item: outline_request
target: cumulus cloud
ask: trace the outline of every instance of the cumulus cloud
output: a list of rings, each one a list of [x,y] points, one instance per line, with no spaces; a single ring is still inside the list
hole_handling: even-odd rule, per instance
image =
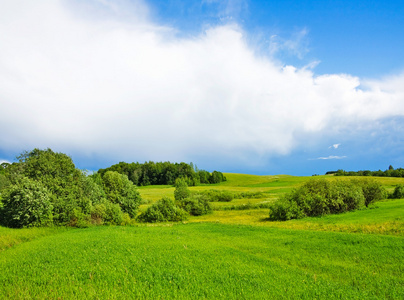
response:
[[[156,160],[184,160],[190,157],[208,155],[241,159],[246,157],[289,153],[301,143],[303,138],[326,132],[330,134],[356,128],[360,122],[371,122],[381,118],[404,115],[404,74],[380,80],[364,80],[345,74],[330,74],[317,76],[308,68],[298,68],[280,65],[269,57],[256,55],[255,49],[247,43],[247,33],[237,25],[214,26],[196,36],[185,38],[176,38],[175,29],[151,22],[147,16],[147,4],[139,1],[87,1],[86,5],[73,2],[14,0],[3,2],[0,18],[0,101],[2,116],[0,120],[0,144],[3,149],[30,149],[34,147],[54,147],[91,155],[112,156],[127,160],[147,159]]]
[[[333,144],[333,145],[329,147],[329,149],[333,148],[334,149],[338,149],[341,144],[339,143],[337,144]]]

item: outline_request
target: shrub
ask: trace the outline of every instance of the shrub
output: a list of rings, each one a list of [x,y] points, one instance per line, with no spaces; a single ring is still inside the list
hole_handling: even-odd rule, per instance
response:
[[[116,203],[106,202],[105,207],[104,224],[109,225],[121,225],[124,220],[124,214],[121,209],[120,205]]]
[[[91,211],[91,222],[96,225],[102,225],[106,216],[106,205],[102,203],[100,203],[92,206]]]
[[[292,195],[286,195],[286,196],[282,198],[273,204],[270,208],[269,219],[273,221],[284,221],[294,219],[299,219],[305,217],[305,215],[302,210],[301,207],[299,207],[295,201],[291,201],[290,197],[292,197]]]
[[[75,227],[82,228],[88,227],[90,224],[90,216],[87,214],[83,213],[80,207],[73,209],[70,221],[69,226]]]
[[[49,191],[42,185],[40,183],[25,177],[23,177],[15,184],[6,189],[2,195],[2,207],[0,213],[0,223],[5,226],[15,228],[51,225],[53,220],[52,210],[53,208],[51,204]]]
[[[363,193],[365,200],[365,206],[368,207],[368,205],[374,202],[379,201],[385,198],[386,198],[386,192],[384,188],[383,188],[381,184],[374,180],[368,180],[364,179],[366,180],[359,180],[353,181],[362,188]]]
[[[191,215],[196,216],[204,215],[212,212],[212,208],[209,203],[207,197],[203,195],[193,195],[178,202],[179,206],[180,207],[186,211]]]
[[[213,202],[229,202],[233,200],[234,199],[234,195],[231,192],[227,191],[221,191],[213,189],[205,191],[201,192],[198,192],[198,194],[203,195],[207,197],[208,201]]]
[[[311,180],[299,188],[294,190],[290,193],[285,195],[270,207],[269,220],[287,220],[313,216],[320,216],[328,214],[333,214],[358,209],[364,206],[368,206],[372,202],[382,199],[385,195],[384,190],[380,184],[372,180],[328,181],[323,179],[321,180]]]
[[[394,199],[399,199],[404,198],[404,185],[400,184],[395,187],[394,192],[388,197]]]
[[[176,205],[173,200],[167,197],[164,197],[148,208],[146,211],[139,215],[138,221],[143,222],[148,222],[152,223],[161,222],[176,222],[186,220],[189,214],[184,210]]]

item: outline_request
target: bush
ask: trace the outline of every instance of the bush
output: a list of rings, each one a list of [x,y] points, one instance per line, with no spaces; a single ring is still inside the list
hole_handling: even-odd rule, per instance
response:
[[[15,184],[6,189],[2,195],[2,207],[0,213],[0,223],[4,226],[16,228],[38,226],[45,226],[52,225],[53,218],[52,211],[53,208],[51,204],[49,191],[42,185],[40,183],[25,177],[23,177]]]
[[[92,206],[91,211],[91,222],[96,225],[102,225],[106,216],[106,204],[100,203]]]
[[[103,220],[105,225],[120,225],[123,223],[124,219],[124,214],[121,209],[120,205],[116,203],[106,202],[105,205],[105,214]]]
[[[90,217],[89,215],[82,212],[81,208],[75,208],[72,213],[70,221],[69,226],[75,227],[82,228],[88,227],[90,224]]]
[[[288,198],[292,197],[292,195],[288,195],[275,202],[270,208],[270,210],[269,219],[273,221],[284,221],[294,219],[299,219],[305,217],[305,215],[302,210],[301,207],[298,206],[296,202],[292,201]]]
[[[374,180],[368,180],[364,179],[366,180],[355,180],[354,182],[362,188],[363,193],[365,200],[365,206],[368,207],[368,205],[374,202],[379,201],[385,198],[386,198],[386,192],[384,188],[383,188],[381,184]]]
[[[333,214],[358,209],[364,206],[368,206],[371,203],[383,199],[385,193],[383,188],[379,183],[369,180],[331,181],[323,180],[311,180],[299,188],[284,196],[270,207],[269,220],[284,220],[297,219],[305,217],[318,216],[329,214]]]
[[[189,214],[184,210],[176,205],[173,200],[167,197],[164,197],[148,208],[146,211],[139,215],[138,221],[143,222],[148,222],[152,223],[161,222],[176,222],[186,220]]]
[[[208,201],[213,202],[229,202],[233,200],[234,199],[234,195],[231,192],[227,191],[221,191],[213,189],[205,191],[196,193],[207,197]]]
[[[400,185],[402,184],[395,186],[394,192],[389,196],[389,198],[394,199],[400,199],[404,198],[404,185]]]
[[[180,207],[186,211],[191,215],[196,216],[204,215],[212,212],[212,208],[209,203],[207,197],[203,195],[194,195],[192,196],[184,199],[178,202],[179,206]]]

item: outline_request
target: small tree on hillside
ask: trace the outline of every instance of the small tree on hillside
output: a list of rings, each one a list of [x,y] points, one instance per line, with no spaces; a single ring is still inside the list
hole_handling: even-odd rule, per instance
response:
[[[190,192],[188,188],[188,186],[185,179],[183,178],[178,178],[175,183],[175,186],[174,197],[176,201],[180,201],[181,200],[189,197],[190,196]]]

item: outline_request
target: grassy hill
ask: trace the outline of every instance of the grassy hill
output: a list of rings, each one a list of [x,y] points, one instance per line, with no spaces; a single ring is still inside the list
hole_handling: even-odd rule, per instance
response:
[[[189,219],[186,223],[153,225],[89,227],[85,229],[51,228],[16,229],[0,228],[0,299],[216,299],[404,299],[404,199],[378,202],[368,209],[338,215],[281,222],[267,221],[268,209],[224,210],[220,208],[209,215]],[[310,177],[276,176],[258,176],[238,174],[226,174],[228,181],[221,184],[191,187],[191,190],[221,189],[236,193],[247,192],[262,192],[266,197],[236,199],[223,205],[246,205],[274,201],[280,195],[305,182]],[[144,205],[143,209],[164,195],[172,197],[174,188],[169,186],[140,187],[141,195],[150,203]],[[386,188],[392,190],[395,184],[404,183],[401,178],[378,178]],[[334,176],[323,176],[329,180],[335,180]]]

